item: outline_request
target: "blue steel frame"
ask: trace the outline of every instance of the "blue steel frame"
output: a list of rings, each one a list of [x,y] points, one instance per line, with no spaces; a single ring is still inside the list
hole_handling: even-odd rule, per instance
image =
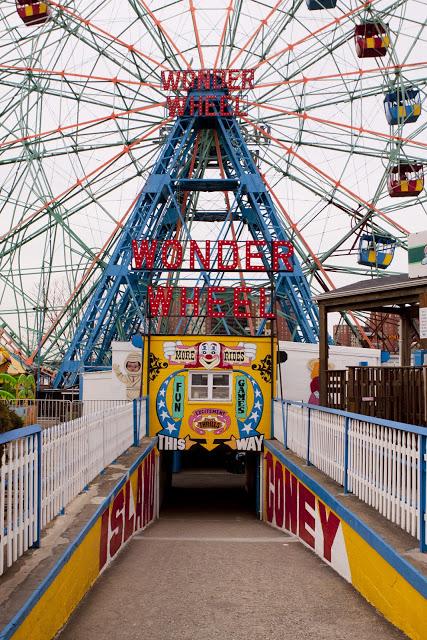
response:
[[[181,223],[184,235],[192,237],[178,201],[178,192],[183,190],[234,191],[234,199],[228,219],[237,213],[242,224],[246,224],[254,240],[290,240],[243,137],[235,116],[220,116],[219,101],[224,91],[190,91],[195,98],[204,93],[216,94],[216,115],[209,117],[190,114],[189,97],[184,115],[177,117],[156,163],[122,232],[109,262],[101,276],[54,381],[54,387],[70,387],[77,383],[79,374],[86,369],[99,369],[111,363],[111,341],[118,339],[127,340],[142,327],[146,327],[147,309],[147,285],[156,283],[161,273],[161,262],[156,262],[151,273],[131,271],[131,241],[145,239],[167,240],[174,237],[177,223]],[[319,328],[317,307],[312,300],[309,286],[296,256],[293,257],[293,273],[281,272],[273,275],[275,296],[284,314],[295,341],[306,342],[318,342]],[[198,133],[207,128],[217,132],[225,175],[224,179],[191,179],[182,167],[188,167]],[[223,277],[223,273],[211,273],[201,270],[200,278],[204,287],[217,285]],[[259,326],[258,334],[264,333],[265,319]]]

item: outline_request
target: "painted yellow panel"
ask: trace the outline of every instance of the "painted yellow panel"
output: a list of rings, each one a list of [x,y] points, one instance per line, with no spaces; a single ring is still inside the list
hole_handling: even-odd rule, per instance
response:
[[[427,634],[427,601],[381,556],[350,527],[343,521],[344,534],[351,573],[353,586],[392,623],[401,629],[413,640],[426,640]]]
[[[338,573],[355,587],[365,599],[378,609],[384,617],[414,640],[427,640],[427,601],[398,571],[351,527],[319,498],[315,491],[307,486],[288,469],[270,450],[264,455],[263,476],[263,519],[274,526],[297,535],[304,544],[311,548]]]
[[[159,435],[159,449],[164,450],[185,450],[198,443],[210,451],[223,442],[232,448],[257,451],[261,450],[263,438],[271,438],[271,400],[275,382],[276,343],[269,338],[234,337],[226,336],[154,336],[147,341],[150,365],[146,387],[150,398],[150,436]]]
[[[112,561],[134,533],[146,527],[156,516],[155,510],[156,484],[156,453],[153,449],[138,465],[131,475],[111,498],[109,505],[88,531],[79,546],[72,551],[69,559],[62,567],[50,586],[41,594],[37,603],[23,621],[12,637],[13,640],[51,640],[65,624],[76,607],[94,583],[99,575]]]
[[[101,520],[99,519],[92,528],[52,583],[13,636],[13,640],[44,640],[52,638],[60,630],[75,608],[95,581],[99,574],[99,545]]]

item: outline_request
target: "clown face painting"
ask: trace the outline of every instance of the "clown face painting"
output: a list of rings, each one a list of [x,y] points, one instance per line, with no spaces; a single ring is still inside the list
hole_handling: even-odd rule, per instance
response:
[[[203,367],[210,369],[218,366],[220,362],[221,358],[221,345],[217,342],[204,342],[200,344],[199,351],[199,360]]]

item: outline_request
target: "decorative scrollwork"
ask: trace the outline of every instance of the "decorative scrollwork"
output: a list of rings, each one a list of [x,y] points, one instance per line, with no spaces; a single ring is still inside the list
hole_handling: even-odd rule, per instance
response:
[[[252,369],[260,371],[261,376],[264,381],[271,384],[272,378],[272,358],[269,353],[265,358],[261,360],[259,365],[255,364],[252,365]]]
[[[149,357],[149,377],[150,381],[154,381],[159,374],[161,369],[165,369],[169,366],[167,362],[161,360],[156,356],[150,352]]]

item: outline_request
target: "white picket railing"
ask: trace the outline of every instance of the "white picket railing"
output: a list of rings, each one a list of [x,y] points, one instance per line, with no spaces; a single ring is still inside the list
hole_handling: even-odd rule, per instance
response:
[[[0,575],[31,547],[39,543],[40,536],[40,480],[39,465],[41,442],[40,427],[35,426],[15,430],[0,436]]]
[[[420,549],[427,552],[427,428],[374,418],[297,402],[275,400],[274,405],[274,434],[285,446],[343,486],[345,492],[350,492],[375,509],[389,520],[420,540]]]
[[[48,427],[79,418],[84,415],[92,414],[105,409],[125,405],[130,405],[132,401],[126,400],[74,400],[52,399],[47,398],[45,399],[15,399],[11,400],[1,399],[0,401],[6,404],[29,424],[36,423],[43,427]]]
[[[62,513],[68,504],[104,469],[133,444],[137,444],[146,433],[146,419],[147,399],[123,403],[115,406],[111,404],[100,410],[60,424],[42,429],[37,425],[15,430],[0,436],[0,575],[30,547],[39,544],[41,531],[53,518]]]
[[[106,409],[77,419],[44,429],[42,433],[42,528],[62,511],[71,500],[75,497],[107,466],[134,443],[133,417],[133,407],[131,402],[123,406]]]

